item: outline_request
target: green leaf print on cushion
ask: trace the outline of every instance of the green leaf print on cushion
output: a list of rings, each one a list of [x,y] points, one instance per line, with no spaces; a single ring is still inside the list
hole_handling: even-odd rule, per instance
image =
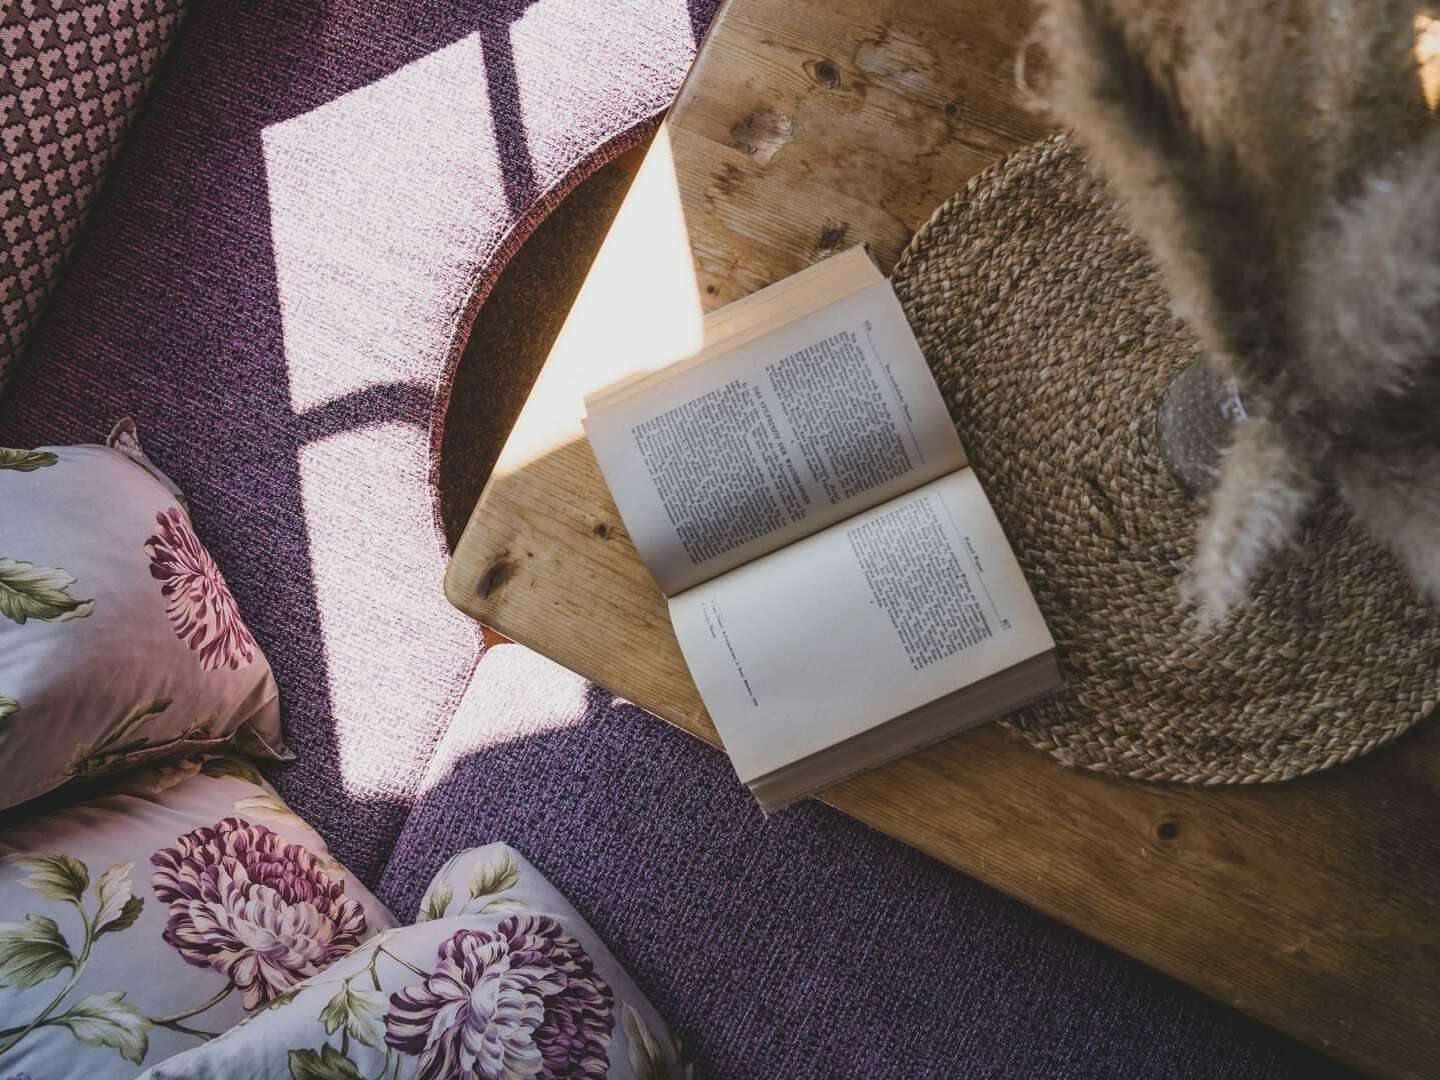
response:
[[[473,869],[468,886],[468,898],[451,910],[455,897],[454,885],[450,879],[452,866],[461,856],[453,857],[437,875],[422,899],[416,922],[421,923],[447,917],[469,914],[488,914],[524,910],[525,903],[499,895],[514,889],[519,884],[520,871],[512,852],[501,849],[491,861],[481,863]]]
[[[81,920],[85,935],[78,954],[73,953],[55,921],[46,916],[28,913],[23,923],[0,923],[0,986],[23,988],[39,985],[69,969],[70,977],[44,1008],[24,1024],[0,1030],[0,1054],[5,1054],[38,1027],[63,1027],[84,1044],[115,1048],[126,1060],[139,1065],[148,1050],[148,1031],[157,1023],[124,1001],[125,991],[116,991],[87,995],[58,1015],[54,1015],[76,986],[89,961],[94,944],[103,934],[120,932],[134,925],[144,901],[132,895],[132,863],[110,865],[95,884],[95,909],[86,910],[85,895],[92,881],[86,864],[66,854],[38,854],[12,857],[12,863],[30,872],[20,883],[52,901],[73,905]]]
[[[100,926],[95,935],[97,938],[103,934],[119,932],[130,928],[135,924],[143,908],[144,901],[141,897],[131,896],[123,903],[116,915]]]
[[[162,698],[138,704],[117,720],[94,743],[78,745],[71,763],[65,768],[68,776],[90,775],[133,764],[133,755],[180,745],[213,737],[204,722],[194,722],[174,737],[153,741],[145,737],[130,738],[134,731],[146,721],[165,712],[172,703],[172,699]]]
[[[288,1060],[291,1080],[364,1080],[356,1065],[347,1057],[331,1046],[325,1045],[319,1053],[306,1049],[289,1051]]]
[[[519,869],[513,857],[508,850],[503,850],[494,863],[479,865],[473,874],[469,888],[470,900],[476,900],[503,892],[515,887],[519,879]]]
[[[96,912],[91,921],[97,938],[107,932],[114,932],[128,928],[138,916],[140,906],[133,902],[140,898],[134,897],[131,881],[133,863],[119,863],[111,866],[103,873],[96,886],[96,894],[99,902]]]
[[[367,1046],[376,1047],[381,1046],[384,1036],[384,1021],[387,997],[379,992],[353,989],[348,978],[320,1014],[326,1033],[332,1035],[343,1026],[347,1036]]]
[[[54,1020],[52,1024],[66,1027],[81,1041],[90,1045],[116,1048],[127,1061],[139,1066],[147,1054],[151,1021],[135,1008],[124,1001],[125,991],[114,991],[87,996]]]
[[[453,887],[448,883],[433,885],[422,900],[416,923],[431,921],[444,917],[445,913],[453,899]]]
[[[23,988],[34,986],[51,978],[66,969],[74,969],[77,962],[55,921],[47,917],[27,913],[23,923],[0,923],[0,986]]]
[[[172,703],[171,698],[158,698],[135,705],[94,742],[86,753],[78,756],[92,756],[104,753],[122,753],[128,750],[143,748],[147,743],[142,739],[127,744],[120,741],[125,738],[147,719],[164,713]]]
[[[0,742],[3,742],[5,735],[5,722],[19,710],[20,706],[19,701],[0,693]]]
[[[9,470],[28,472],[55,465],[59,458],[54,453],[42,451],[30,451],[0,447],[0,470]]]
[[[207,757],[201,765],[201,773],[212,778],[235,778],[252,784],[257,787],[264,787],[264,781],[258,770],[242,759],[230,756]]]
[[[637,1080],[667,1080],[671,1075],[674,1065],[670,1052],[652,1032],[641,1014],[627,1003],[622,1005],[622,1025],[627,1035],[630,1063]]]
[[[305,822],[277,797],[269,794],[262,794],[255,796],[249,796],[236,801],[233,808],[239,814],[271,824],[299,828],[305,828]]]
[[[35,987],[69,970],[71,975],[40,1012],[21,1025],[0,1029],[0,1055],[4,1055],[39,1027],[64,1028],[83,1044],[113,1048],[127,1061],[140,1066],[149,1050],[149,1032],[157,1026],[208,1040],[216,1035],[180,1023],[211,1008],[235,989],[228,984],[213,998],[172,1016],[149,1016],[125,1000],[127,991],[116,990],[88,994],[57,1013],[79,982],[98,940],[105,935],[124,932],[135,925],[145,901],[133,894],[132,863],[118,863],[108,867],[94,884],[95,909],[88,910],[84,899],[92,881],[86,864],[63,853],[13,856],[11,861],[30,873],[21,883],[53,901],[73,905],[85,930],[79,953],[73,953],[55,921],[47,916],[27,914],[23,923],[0,923],[0,987]]]
[[[65,854],[44,854],[13,857],[14,865],[29,871],[29,876],[22,880],[21,884],[39,892],[48,899],[67,902],[78,905],[89,885],[88,871],[85,864]]]
[[[31,618],[54,623],[89,616],[94,608],[94,599],[80,600],[66,592],[76,582],[75,578],[63,569],[46,567],[9,558],[0,558],[0,613],[21,625]]]

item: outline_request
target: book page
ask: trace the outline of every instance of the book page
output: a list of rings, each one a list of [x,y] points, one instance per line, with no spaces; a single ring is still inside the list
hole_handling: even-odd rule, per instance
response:
[[[590,441],[634,544],[663,592],[674,595],[964,465],[963,451],[939,392],[889,283],[875,271],[875,280],[835,302],[746,340],[727,352],[649,378],[636,388],[594,399],[585,425]]]
[[[672,598],[669,612],[686,661],[742,781],[749,782],[1054,647],[1022,573],[973,471],[965,468]]]

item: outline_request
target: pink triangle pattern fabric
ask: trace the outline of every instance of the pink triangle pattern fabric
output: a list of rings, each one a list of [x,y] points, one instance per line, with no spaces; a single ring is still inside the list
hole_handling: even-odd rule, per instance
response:
[[[59,276],[100,185],[155,76],[159,63],[175,36],[188,0],[22,0],[0,4],[0,392]]]

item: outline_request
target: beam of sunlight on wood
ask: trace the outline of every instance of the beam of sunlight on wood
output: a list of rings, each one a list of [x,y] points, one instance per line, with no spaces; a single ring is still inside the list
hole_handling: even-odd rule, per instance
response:
[[[702,308],[667,131],[660,129],[595,260],[493,473],[501,479],[559,447],[582,437],[583,395],[588,391],[691,355],[702,346]]]
[[[1440,18],[1421,13],[1416,15],[1414,20],[1415,36],[1414,54],[1423,97],[1428,107],[1434,112],[1440,105]]]

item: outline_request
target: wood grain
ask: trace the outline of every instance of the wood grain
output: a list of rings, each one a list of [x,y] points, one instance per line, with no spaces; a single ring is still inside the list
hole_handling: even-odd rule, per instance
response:
[[[827,0],[737,0],[723,8],[671,116],[670,128],[699,284],[708,308],[735,300],[841,248],[864,242],[887,271],[916,230],[965,180],[1012,150],[1047,133],[1046,123],[1015,100],[1015,56],[1032,20],[1027,5],[1011,3],[915,3],[898,0],[838,3]]]
[[[461,610],[715,745],[718,738],[686,670],[660,596],[633,549],[579,427],[583,395],[630,371],[665,362],[697,346],[701,313],[798,270],[835,250],[863,240],[886,267],[932,210],[978,170],[1044,130],[1014,99],[1011,62],[1029,23],[1023,7],[1003,4],[820,3],[809,0],[730,0],[615,223],[452,560],[446,592]],[[1250,789],[1202,789],[1136,784],[1068,770],[989,726],[832,789],[825,799],[846,812],[1323,1050],[1380,1076],[1440,1076],[1440,727],[1433,723],[1360,762],[1308,780]]]

